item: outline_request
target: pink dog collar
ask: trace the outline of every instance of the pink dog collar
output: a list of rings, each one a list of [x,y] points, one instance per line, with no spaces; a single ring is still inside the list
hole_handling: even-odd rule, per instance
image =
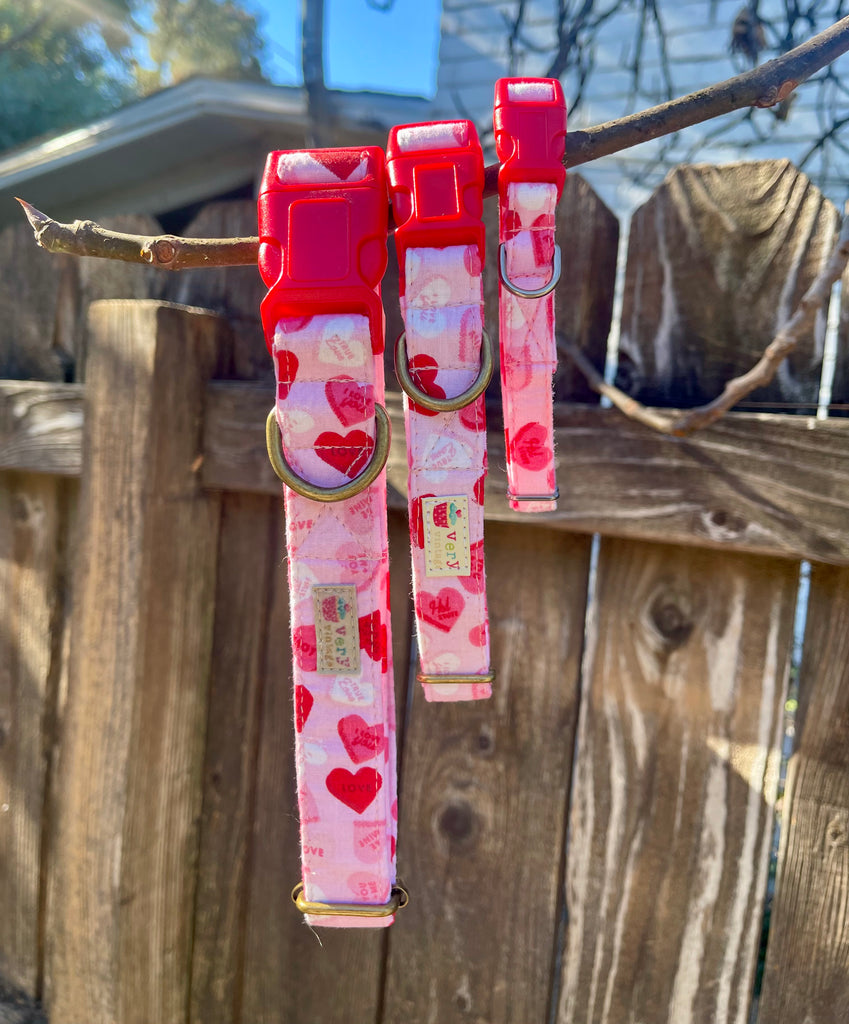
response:
[[[566,129],[566,108],[561,84],[555,79],[501,79],[496,83],[494,119],[497,152],[499,159],[499,296],[501,373],[510,507],[525,513],[554,510],[558,493],[555,481],[552,380],[557,361],[554,327],[554,287],[560,275],[560,252],[555,243],[555,207],[562,190],[565,172],[562,162]]]
[[[385,473],[379,471],[379,449],[386,446],[382,357],[383,319],[378,286],[385,267],[387,219],[384,157],[381,149],[369,148],[270,153],[259,200],[260,270],[269,292],[262,304],[263,329],[274,360],[277,381],[276,424],[270,417],[269,446],[284,480],[295,699],[295,744],[303,877],[292,896],[312,926],[379,927],[391,924],[407,896],[395,886],[396,798],[396,752],[390,632]],[[332,488],[359,491],[335,501]],[[358,490],[370,469],[375,480]]]
[[[405,327],[396,352],[396,368],[405,393],[405,417],[409,470],[409,497],[414,599],[421,666],[420,678],[427,701],[453,701],[486,698],[492,694],[483,546],[483,507],[486,466],[486,428],[483,392],[491,369],[487,337],[483,334],[482,273],[485,231],[482,222],[483,159],[475,128],[468,120],[392,128],[387,149],[387,163],[401,277],[401,304]]]

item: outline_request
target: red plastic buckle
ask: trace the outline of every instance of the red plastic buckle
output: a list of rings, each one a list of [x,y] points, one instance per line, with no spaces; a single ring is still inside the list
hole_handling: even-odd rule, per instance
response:
[[[458,245],[476,245],[483,263],[485,252],[485,231],[482,221],[484,174],[483,155],[474,125],[469,121],[448,121],[393,127],[390,132],[387,148],[387,171],[395,225],[395,239],[403,289],[406,249],[417,247],[440,248]],[[404,149],[404,134],[418,128],[437,132],[443,126],[454,127],[452,135],[457,144],[418,148]]]
[[[305,151],[297,155],[311,158],[328,170],[331,181],[302,181],[291,171],[280,174],[281,158],[291,155],[285,150],[268,154],[258,201],[259,236],[259,271],[270,292],[261,303],[261,315],[269,349],[280,317],[302,317],[323,314],[361,312],[369,317],[373,353],[381,353],[384,346],[383,310],[377,287],[386,268],[388,216],[384,152],[378,147],[351,148]]]
[[[565,169],[562,163],[565,147],[567,116],[565,100],[561,84],[556,79],[502,78],[495,83],[494,128],[497,154],[500,164],[498,183],[502,203],[506,201],[507,184],[521,182],[543,182],[555,184],[560,198],[565,178]],[[551,90],[551,99],[546,99],[533,95],[521,97],[521,87],[526,86],[531,93],[540,91],[539,87],[548,85]]]

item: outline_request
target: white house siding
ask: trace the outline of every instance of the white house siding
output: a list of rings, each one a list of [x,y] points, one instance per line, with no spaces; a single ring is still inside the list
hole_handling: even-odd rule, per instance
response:
[[[800,88],[787,120],[780,122],[769,109],[754,112],[753,125],[740,123],[741,113],[727,115],[723,124],[733,126],[719,135],[719,121],[683,131],[672,141],[649,143],[580,168],[616,212],[626,213],[643,199],[673,164],[683,162],[722,162],[750,158],[788,157],[799,164],[820,135],[825,112],[818,108],[825,98],[814,81]],[[511,69],[507,26],[515,20],[519,0],[443,0],[442,35],[434,112],[437,117],[472,116],[485,136],[490,123],[494,80],[505,74],[543,75],[554,52],[556,0],[527,0],[524,37],[544,53],[517,50]],[[579,107],[570,115],[570,129],[598,124],[667,100],[656,26],[646,22],[640,79],[636,89],[630,69],[634,62],[640,25],[640,13],[632,7],[614,15],[601,30],[595,52],[595,67]],[[673,95],[681,95],[737,74],[748,66],[728,51],[732,25],[743,0],[658,0],[658,10],[665,34]],[[810,158],[804,168],[813,180],[842,207],[849,182],[849,156],[834,145]],[[778,17],[780,0],[762,0],[760,10],[765,18]],[[577,89],[573,74],[567,71],[562,78],[570,105]],[[833,65],[849,84],[849,57],[843,57]],[[838,116],[849,117],[849,96],[837,102]],[[824,28],[831,20],[824,15],[818,27]],[[849,125],[842,134],[849,149]],[[798,42],[806,38],[800,26]]]

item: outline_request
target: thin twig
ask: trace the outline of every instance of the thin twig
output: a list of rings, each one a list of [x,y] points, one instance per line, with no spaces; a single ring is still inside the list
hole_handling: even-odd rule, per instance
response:
[[[567,134],[564,164],[570,168],[741,108],[771,106],[785,99],[799,84],[849,49],[849,16],[788,53],[740,76],[638,113],[582,131]],[[199,267],[248,265],[257,261],[258,239],[187,239],[169,235],[152,238],[112,233],[87,220],[62,225],[19,199],[32,225],[39,245],[51,251],[145,263],[171,270]],[[485,196],[497,193],[498,164],[485,168]]]
[[[34,232],[36,243],[50,252],[103,258],[134,263],[147,263],[159,269],[178,270],[216,266],[257,265],[259,242],[257,238],[206,239],[184,238],[171,235],[143,236],[110,231],[91,221],[77,221],[68,224],[56,222],[30,204],[19,198],[20,203]]]
[[[684,412],[675,410],[663,411],[647,407],[613,385],[606,383],[601,375],[573,342],[563,339],[558,342],[558,349],[571,358],[595,391],[609,399],[612,404],[627,416],[659,432],[679,437],[687,436],[715,422],[753,391],[768,384],[774,377],[781,364],[813,327],[816,316],[829,297],[832,287],[841,276],[849,260],[849,203],[837,243],[828,261],[805,293],[793,314],[778,332],[758,361],[750,370],[726,383],[722,393],[713,401]]]

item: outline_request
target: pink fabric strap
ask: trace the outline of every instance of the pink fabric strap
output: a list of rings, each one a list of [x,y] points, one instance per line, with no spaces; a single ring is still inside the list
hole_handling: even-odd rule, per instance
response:
[[[420,658],[420,676],[427,701],[481,700],[491,695],[490,651],[484,563],[483,508],[486,467],[486,422],[483,396],[457,411],[439,413],[404,398],[409,474],[409,499],[414,601]],[[469,193],[461,161],[475,157],[470,174],[482,176],[482,156],[473,126],[467,121],[393,128],[388,149],[388,162],[401,270],[401,304],[405,327],[406,359],[415,385],[428,396],[443,399],[463,394],[479,376],[483,320],[482,285],[482,233],[476,225],[474,244],[439,244],[453,241],[450,222],[457,194]],[[471,219],[481,226],[482,191],[479,185]],[[446,177],[451,183],[447,208],[439,186]],[[415,158],[404,166],[403,157],[409,153]]]
[[[555,208],[563,186],[562,158],[566,126],[566,112],[562,89],[555,79],[502,79],[497,83],[494,116],[499,168],[499,333],[509,501],[512,509],[528,513],[555,510],[557,491],[555,476],[552,385],[557,363],[554,318],[554,287],[559,271],[555,272]]]
[[[532,513],[556,509],[552,381],[558,363],[554,331],[554,292],[537,299],[524,298],[515,294],[499,281],[499,338],[509,503],[512,509]],[[529,291],[542,287],[551,277],[554,248],[556,188],[553,184],[509,184],[506,203],[500,206],[500,240],[504,247],[504,264],[510,281]]]
[[[356,496],[338,502],[318,502],[284,487],[295,694],[295,746],[303,874],[303,897],[307,902],[378,907],[388,903],[395,883],[396,799],[396,754],[390,630],[385,473]],[[346,258],[337,252],[312,268],[313,303],[297,316],[297,301],[303,302],[305,270],[292,284],[301,239],[295,235],[299,216],[321,224],[322,201],[327,203],[329,233],[337,223],[344,237],[357,219],[357,182],[372,186],[386,208],[383,153],[368,149],[270,154],[260,200],[260,241],[271,248],[262,273],[271,290],[263,304],[263,320],[277,375],[276,415],[286,462],[303,481],[332,488],[356,478],[371,459],[375,443],[375,404],[384,402],[382,359],[373,347],[384,326],[358,311],[321,312],[321,300],[334,301],[334,280],[319,289],[322,267],[338,282]],[[310,925],[340,927],[384,927],[394,918],[305,913]],[[362,277],[377,295],[379,286],[372,270]],[[350,238],[353,262],[365,239]],[[291,210],[292,203],[307,199],[315,205]],[[268,281],[280,263],[279,278]]]

